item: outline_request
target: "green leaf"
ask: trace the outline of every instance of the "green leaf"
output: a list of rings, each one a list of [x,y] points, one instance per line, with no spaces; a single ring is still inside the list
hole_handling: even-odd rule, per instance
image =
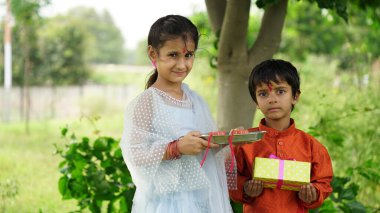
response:
[[[332,200],[328,199],[326,199],[323,204],[322,206],[317,209],[316,209],[313,211],[308,211],[311,213],[315,212],[322,213],[333,213],[337,212],[337,211]]]
[[[63,176],[59,179],[58,184],[59,191],[65,201],[65,199],[70,199],[72,198],[69,190],[68,189],[68,178],[67,176]]]
[[[95,141],[94,146],[94,150],[99,151],[104,151],[108,149],[108,140],[106,138],[100,137],[102,138],[99,138]]]
[[[69,128],[65,127],[61,129],[61,135],[65,137],[68,131],[68,129]]]
[[[347,203],[346,205],[351,212],[356,213],[366,213],[366,208],[360,203],[356,201],[352,201],[354,202]]]

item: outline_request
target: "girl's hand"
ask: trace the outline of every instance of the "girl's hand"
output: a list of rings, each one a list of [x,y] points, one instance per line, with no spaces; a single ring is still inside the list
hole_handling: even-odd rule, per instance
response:
[[[307,184],[309,185],[305,185],[301,186],[301,190],[299,191],[298,196],[303,202],[308,203],[308,204],[313,202],[317,200],[317,193],[315,187],[311,184]]]
[[[202,135],[197,131],[191,131],[183,137],[178,140],[177,145],[179,152],[184,155],[196,155],[206,149],[208,145],[208,141],[205,140],[199,137]],[[219,147],[219,145],[211,142],[210,144],[210,148],[215,148]]]
[[[259,196],[262,193],[263,189],[263,182],[259,180],[249,180],[244,183],[244,188],[243,186],[244,192],[245,194],[251,197],[255,197]]]

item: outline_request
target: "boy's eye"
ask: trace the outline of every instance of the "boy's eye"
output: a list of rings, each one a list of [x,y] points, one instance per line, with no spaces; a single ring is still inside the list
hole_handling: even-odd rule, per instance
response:
[[[260,97],[266,97],[268,94],[265,92],[259,92],[258,95]]]
[[[282,89],[281,89],[277,91],[278,94],[282,94],[286,93],[286,91]]]

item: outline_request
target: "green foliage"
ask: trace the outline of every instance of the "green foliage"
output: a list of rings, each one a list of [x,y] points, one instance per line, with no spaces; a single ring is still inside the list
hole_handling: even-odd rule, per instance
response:
[[[12,11],[16,20],[16,24],[12,30],[12,57],[13,61],[12,74],[14,85],[23,85],[27,79],[30,85],[61,85],[84,84],[88,79],[90,75],[89,62],[94,63],[121,63],[124,59],[124,49],[123,45],[124,41],[121,32],[115,25],[110,14],[106,10],[101,14],[96,13],[95,9],[81,8],[75,8],[66,15],[57,16],[52,18],[43,18],[39,15],[40,9],[49,2],[42,0],[38,1],[16,0],[12,1]],[[0,33],[0,39],[3,39],[3,33]],[[0,69],[3,69],[3,63],[0,63]],[[0,52],[1,61],[4,53]],[[0,32],[4,31],[0,25]],[[3,50],[3,43],[0,45]]]
[[[14,73],[13,74],[15,80],[15,84],[24,85],[28,85],[34,82],[30,81],[36,72],[32,72],[33,68],[39,65],[41,61],[36,53],[38,49],[37,45],[38,41],[37,32],[42,23],[42,20],[39,13],[40,13],[41,8],[47,4],[47,1],[39,0],[35,1],[25,0],[16,0],[11,2],[11,11],[15,18],[16,25],[13,29],[12,33],[14,36],[12,49],[16,51],[13,52],[13,62],[16,66],[13,66]]]
[[[83,31],[87,33],[87,37],[89,42],[88,47],[89,61],[92,63],[121,63],[124,58],[124,40],[121,32],[115,24],[111,15],[107,10],[103,11],[103,13],[98,13],[92,8],[79,7],[73,9],[69,11],[65,17],[67,19],[75,21],[78,23],[78,29],[82,29]]]
[[[357,201],[356,198],[358,194],[359,189],[359,185],[351,181],[350,177],[334,177],[332,182],[333,192],[328,199],[326,199],[324,203],[320,208],[309,211],[312,213],[332,213],[336,212],[353,213],[363,213],[367,212],[365,208],[362,203]]]
[[[379,208],[377,200],[380,200],[379,191],[380,175],[376,165],[380,165],[380,160],[377,154],[380,150],[380,144],[377,142],[380,137],[380,129],[378,124],[380,123],[380,111],[378,87],[377,82],[361,83],[362,79],[358,79],[348,73],[336,75],[333,74],[327,75],[328,71],[321,72],[315,68],[311,68],[312,71],[306,71],[305,75],[315,76],[304,85],[304,89],[311,91],[307,88],[317,88],[316,95],[307,95],[303,94],[302,102],[311,106],[309,114],[312,110],[316,119],[309,128],[308,132],[318,138],[328,149],[334,164],[334,175],[338,177],[351,177],[351,181],[360,186],[357,198],[360,202],[365,203],[365,207],[375,208]],[[324,85],[318,85],[313,82],[325,82]],[[311,72],[319,72],[318,77]],[[309,115],[304,109],[304,117]],[[299,119],[303,120],[301,114]]]
[[[379,48],[375,48],[380,45],[378,38],[380,35],[380,22],[370,17],[369,10],[363,11],[354,6],[350,7],[348,11],[350,15],[349,22],[345,22],[337,16],[334,12],[319,8],[317,4],[301,1],[289,5],[286,23],[284,29],[284,36],[280,48],[280,52],[289,55],[292,59],[305,60],[308,54],[328,55],[335,58],[339,59],[340,67],[343,71],[349,71],[360,75],[364,74],[360,68],[366,65],[370,64],[380,56]]]
[[[209,64],[212,68],[216,68],[217,66],[218,51],[218,47],[220,32],[215,33],[211,30],[211,26],[209,22],[207,12],[195,12],[190,18],[197,27],[200,35],[200,41],[198,46],[197,55],[201,57],[205,57],[209,59]],[[260,25],[259,21],[260,17],[258,16],[251,16],[249,22],[247,34],[247,45],[250,46],[253,44],[256,38]]]
[[[211,29],[211,26],[209,22],[208,17],[206,12],[195,12],[190,18],[193,23],[197,26],[200,36],[199,44],[198,45],[197,56],[201,57],[205,57],[209,59],[209,63],[212,68],[216,68],[217,52],[218,47],[217,47],[219,40],[219,34],[214,34]]]
[[[68,85],[72,84],[83,85],[90,75],[90,70],[87,65],[86,52],[87,47],[86,38],[87,40],[86,33],[75,21],[61,17],[57,17],[46,20],[44,26],[41,27],[39,31],[39,50],[42,62],[39,67],[38,76],[35,76],[35,81],[37,77],[40,82],[51,85]]]
[[[0,182],[0,211],[2,212],[6,212],[6,210],[7,202],[11,202],[11,200],[15,198],[15,197],[18,193],[18,185],[16,181],[12,179],[8,179],[4,182]]]
[[[86,53],[87,46],[85,42],[86,39],[85,34],[78,24],[70,20],[57,18],[45,19],[39,16],[40,9],[48,3],[48,1],[36,1],[18,0],[12,1],[12,11],[16,20],[16,24],[12,30],[13,39],[12,44],[12,61],[13,59],[12,69],[13,85],[23,85],[26,80],[31,85],[55,85],[82,84],[89,78],[89,70],[87,66]],[[3,58],[2,51],[0,57]],[[0,67],[2,69],[3,63]]]
[[[373,12],[373,18],[379,20],[378,16],[380,12],[378,10],[380,7],[380,2],[375,0],[360,0],[362,1],[354,0],[308,0],[309,3],[316,3],[320,9],[327,9],[334,12],[335,13],[340,17],[347,22],[348,22],[350,18],[348,17],[351,15],[349,9],[355,7],[359,8],[360,10]],[[256,0],[256,4],[258,8],[265,8],[273,4],[275,4],[279,2],[279,0]],[[302,2],[298,0],[297,0],[297,2]]]
[[[109,137],[98,136],[92,143],[89,137],[84,137],[79,141],[73,132],[69,137],[69,131],[66,127],[61,130],[61,135],[65,137],[70,142],[62,149],[57,147],[57,153],[64,159],[59,165],[60,171],[62,175],[58,182],[58,187],[63,199],[75,199],[80,210],[88,209],[92,212],[101,212],[105,207],[107,212],[131,212],[132,200],[135,189],[131,176],[123,160],[121,150],[119,147],[119,141]]]

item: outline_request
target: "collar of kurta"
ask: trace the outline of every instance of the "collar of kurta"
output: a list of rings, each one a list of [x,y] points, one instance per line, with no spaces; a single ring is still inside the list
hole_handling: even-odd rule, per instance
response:
[[[290,125],[286,130],[280,131],[276,130],[265,125],[265,119],[260,120],[259,129],[261,131],[266,131],[266,134],[264,135],[271,137],[280,137],[287,136],[293,134],[296,129],[295,127],[295,123],[293,119],[290,119]]]

